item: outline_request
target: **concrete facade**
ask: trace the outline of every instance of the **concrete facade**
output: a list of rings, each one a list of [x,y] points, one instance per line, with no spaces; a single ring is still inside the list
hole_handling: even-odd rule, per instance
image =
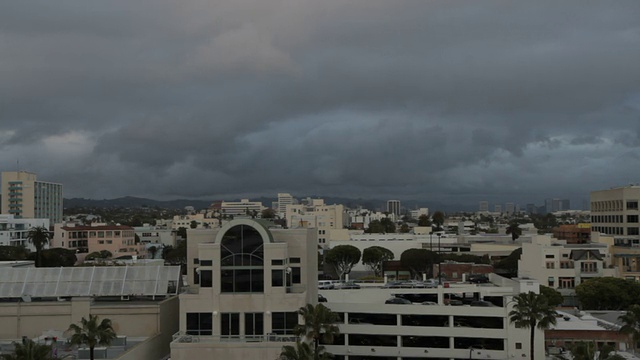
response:
[[[613,188],[608,190],[593,191],[590,196],[591,206],[591,227],[592,231],[606,234],[614,236],[616,244],[640,247],[640,186],[636,185],[631,185],[626,187]]]
[[[63,188],[62,184],[41,181],[37,181],[36,174],[23,171],[17,171],[13,172],[2,172],[0,189],[2,196],[0,209],[0,213],[13,215],[16,218],[48,218],[51,224],[63,221]]]
[[[133,228],[128,226],[96,225],[92,226],[66,226],[63,224],[55,224],[54,229],[54,234],[50,246],[75,250],[79,253],[87,253],[98,252],[104,250],[111,252],[113,258],[124,256],[138,256],[143,257],[147,254],[143,243],[135,244],[135,233]]]

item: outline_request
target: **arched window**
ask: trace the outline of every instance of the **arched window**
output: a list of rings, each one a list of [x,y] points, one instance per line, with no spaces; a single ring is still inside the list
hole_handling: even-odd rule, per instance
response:
[[[221,243],[221,292],[227,293],[264,292],[264,252],[263,239],[256,229],[247,225],[238,225],[229,229],[222,238]]]

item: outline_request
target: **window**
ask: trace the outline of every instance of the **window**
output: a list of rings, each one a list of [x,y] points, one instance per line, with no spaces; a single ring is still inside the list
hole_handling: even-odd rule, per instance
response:
[[[199,259],[198,258],[194,258],[193,261],[194,264],[199,264]]]
[[[298,257],[293,257],[289,259],[289,262],[293,264],[296,263],[296,264],[300,263],[300,258]]]
[[[279,287],[284,286],[284,280],[283,282],[284,277],[283,274],[284,270],[280,269],[276,270],[272,270],[271,275],[272,273],[272,282],[271,286],[274,287]]]
[[[297,312],[274,312],[272,315],[272,332],[279,335],[289,335],[293,334],[293,329],[298,323],[298,316]]]
[[[239,321],[239,313],[222,313],[221,316],[222,320],[221,327],[221,335],[229,337],[232,336],[240,336]]]
[[[187,313],[187,327],[186,332],[190,335],[212,335],[212,313]]]
[[[112,240],[106,240],[107,245],[108,244],[112,244]]]
[[[549,269],[554,269],[555,267],[555,263],[553,262],[546,262],[546,268]]]
[[[212,266],[212,260],[201,260],[200,263],[201,266]]]
[[[301,282],[301,268],[299,267],[292,267],[291,270],[292,270],[291,274],[292,278],[291,280],[293,284],[300,284]]]
[[[263,319],[263,313],[245,313],[245,335],[263,335],[264,328]]]
[[[547,254],[546,256],[545,254],[545,258],[549,259],[553,259],[555,256],[552,254]]]
[[[224,293],[242,293],[251,292],[255,293],[264,291],[264,265],[263,261],[264,255],[263,239],[256,229],[250,226],[244,225],[237,225],[228,230],[224,235],[221,242],[221,291]]]
[[[628,228],[627,229],[627,235],[639,235],[640,233],[639,228],[637,227],[630,227]]]
[[[201,270],[200,273],[200,286],[203,287],[212,287],[212,270]]]
[[[548,286],[553,288],[555,283],[555,278],[553,277],[548,277]]]
[[[638,209],[638,201],[627,201],[627,209]]]
[[[194,284],[199,284],[200,282],[200,275],[198,271],[194,271]]]
[[[271,263],[272,265],[273,266],[282,265],[284,264],[284,260],[280,259],[272,259]]]
[[[639,217],[638,215],[627,215],[627,223],[638,223]]]
[[[516,342],[515,347],[517,350],[521,350],[522,348],[522,343],[518,342]]]
[[[104,244],[104,240],[99,240],[98,243],[100,244]]]

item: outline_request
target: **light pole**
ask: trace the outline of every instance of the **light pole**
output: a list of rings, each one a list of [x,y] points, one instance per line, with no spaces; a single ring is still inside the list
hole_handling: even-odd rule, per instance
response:
[[[438,285],[442,285],[441,265],[441,241],[441,233],[438,233]]]
[[[285,280],[287,283],[287,292],[290,293],[291,291],[292,283],[291,279],[292,273],[292,269],[291,267],[287,267],[286,269],[287,279]]]

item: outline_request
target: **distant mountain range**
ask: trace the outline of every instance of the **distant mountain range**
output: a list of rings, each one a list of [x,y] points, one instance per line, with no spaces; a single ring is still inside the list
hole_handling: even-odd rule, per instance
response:
[[[198,210],[207,208],[214,202],[220,200],[203,200],[183,199],[169,200],[163,201],[137,197],[128,196],[120,198],[98,200],[94,199],[77,198],[64,199],[64,208],[82,207],[89,208],[142,208],[147,207],[152,208],[156,207],[166,209],[183,209],[188,206],[191,206]],[[386,200],[372,199],[355,199],[335,197],[309,196],[312,198],[323,198],[326,204],[341,204],[349,208],[356,208],[360,206],[367,209],[382,211],[386,210]],[[413,209],[421,207],[428,207],[431,212],[441,210],[446,212],[465,211],[476,211],[477,209],[458,204],[451,204],[447,205],[439,203],[428,203],[424,201],[401,201],[402,208]],[[260,201],[265,206],[270,207],[278,198],[260,197],[262,198],[252,198],[251,201]],[[239,199],[224,199],[227,201],[239,201]],[[307,198],[307,196],[299,196],[297,200]]]

